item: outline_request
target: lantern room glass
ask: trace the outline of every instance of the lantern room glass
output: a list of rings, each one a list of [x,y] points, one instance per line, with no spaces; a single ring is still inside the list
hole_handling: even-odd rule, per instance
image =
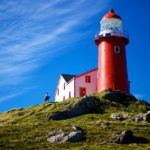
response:
[[[114,30],[123,31],[122,22],[122,20],[115,18],[107,18],[109,19],[105,19],[101,21],[101,31],[108,30]]]

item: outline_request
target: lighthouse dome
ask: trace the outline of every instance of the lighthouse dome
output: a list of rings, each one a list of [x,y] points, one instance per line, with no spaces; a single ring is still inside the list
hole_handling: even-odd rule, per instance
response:
[[[101,31],[108,30],[115,30],[122,31],[123,29],[122,25],[122,21],[119,15],[115,14],[113,9],[110,9],[108,13],[108,14],[105,15],[102,19],[100,23],[101,25]]]
[[[121,17],[119,15],[115,14],[114,10],[111,8],[108,13],[109,14],[107,14],[103,17],[101,21],[107,18],[107,19],[110,18],[116,18],[121,20]]]

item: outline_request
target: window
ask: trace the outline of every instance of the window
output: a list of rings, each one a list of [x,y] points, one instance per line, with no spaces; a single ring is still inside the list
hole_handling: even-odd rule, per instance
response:
[[[64,91],[65,89],[65,82],[64,84]]]
[[[65,100],[65,96],[63,96],[63,100]]]
[[[114,46],[114,52],[118,54],[120,53],[120,47],[118,46]]]
[[[87,83],[91,83],[91,76],[85,76],[85,82]]]
[[[99,70],[97,73],[97,78],[99,78]]]
[[[71,98],[71,90],[69,93],[69,98]]]

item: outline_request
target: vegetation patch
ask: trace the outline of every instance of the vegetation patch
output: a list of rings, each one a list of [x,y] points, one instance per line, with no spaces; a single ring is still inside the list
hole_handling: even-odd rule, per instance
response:
[[[99,94],[95,94],[85,98],[77,98],[69,99],[65,101],[58,103],[46,103],[39,105],[32,106],[25,109],[16,109],[2,113],[0,113],[0,149],[37,149],[35,150],[42,149],[60,149],[64,150],[68,149],[79,150],[83,149],[100,150],[111,150],[115,149],[130,150],[137,149],[135,150],[145,149],[149,149],[150,135],[150,123],[142,121],[140,122],[135,122],[132,118],[136,116],[141,113],[145,113],[150,110],[150,105],[144,101],[137,100],[134,96],[129,94],[117,91],[104,91]],[[53,134],[49,134],[53,131],[57,131],[55,134],[59,134],[63,132],[69,133],[73,130],[71,126],[78,126],[83,130],[84,134],[84,140],[75,143],[69,142],[65,142],[61,144],[48,142],[47,138],[51,135],[55,135]],[[132,131],[133,135],[137,137],[141,137],[146,138],[147,142],[146,144],[121,144],[106,142],[104,141],[111,141],[109,140],[115,132],[125,131],[128,130]],[[58,115],[61,118],[57,119],[48,119],[50,115],[57,113],[60,114],[64,112],[77,112],[82,109],[82,114],[75,115],[64,118]],[[122,120],[118,120],[109,117],[114,113],[122,115],[127,114],[130,116]]]

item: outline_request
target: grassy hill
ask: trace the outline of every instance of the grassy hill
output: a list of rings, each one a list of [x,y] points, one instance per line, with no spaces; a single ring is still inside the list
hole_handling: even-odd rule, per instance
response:
[[[63,111],[70,110],[76,105],[79,98],[68,99],[68,100],[58,103],[46,103],[29,107],[25,109],[14,109],[0,114],[0,150],[4,150],[13,149],[17,150],[28,149],[42,150],[46,149],[55,150],[59,149],[64,150],[70,149],[75,150],[79,150],[83,149],[85,150],[89,149],[94,150],[108,150],[143,150],[150,149],[150,144],[123,144],[105,143],[101,143],[105,140],[107,141],[112,135],[114,132],[122,130],[131,130],[135,136],[148,138],[146,139],[150,141],[150,123],[132,121],[133,117],[138,114],[150,110],[150,105],[143,101],[138,100],[133,96],[129,94],[115,91],[113,92],[104,92],[90,96],[88,99],[93,98],[95,104],[94,109],[90,109],[90,111],[85,113],[85,114],[74,117],[71,117],[67,119],[50,119],[51,114],[60,113],[60,115]],[[81,142],[73,143],[68,142],[61,144],[51,143],[47,141],[48,135],[49,132],[58,129],[62,129],[65,131],[71,131],[73,126],[79,126],[84,130],[85,134],[85,140]],[[122,121],[111,119],[110,116],[113,113],[128,114],[132,116]],[[100,126],[101,122],[106,126]]]

